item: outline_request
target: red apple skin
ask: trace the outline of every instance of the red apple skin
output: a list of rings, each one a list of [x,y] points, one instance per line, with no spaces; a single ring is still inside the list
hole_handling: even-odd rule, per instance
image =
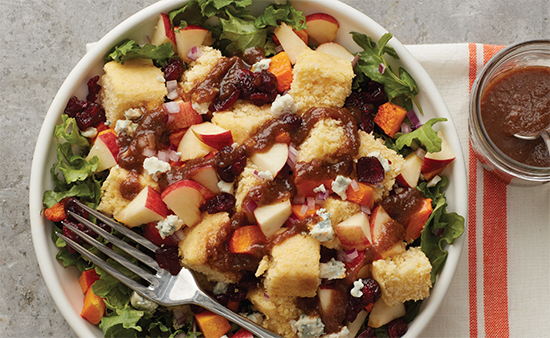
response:
[[[213,197],[215,195],[211,191],[197,182],[190,180],[182,180],[172,184],[165,189],[161,194],[161,198],[165,197],[174,191],[184,187],[189,187],[199,191],[204,200],[207,200]]]
[[[227,130],[219,134],[200,134],[194,130],[193,130],[197,138],[202,142],[207,145],[211,147],[219,150],[225,147],[225,146],[229,146],[233,144],[233,140],[231,131]]]
[[[163,239],[159,233],[159,231],[156,227],[158,222],[150,222],[145,225],[143,229],[143,236],[148,239],[154,244],[158,246],[177,246],[178,244],[172,240],[171,241],[170,237],[166,237]]]
[[[438,131],[437,135],[441,138],[441,149],[439,152],[433,153],[428,152],[424,157],[422,162],[421,171],[423,173],[431,173],[443,170],[446,166],[452,162],[456,157],[445,137],[444,133],[442,131]]]
[[[165,33],[168,38],[175,44],[176,42],[174,31],[173,31],[171,22],[168,15],[164,13],[161,13],[161,15],[164,26]]]
[[[306,23],[309,21],[320,20],[324,20],[334,24],[339,28],[340,26],[338,21],[332,16],[326,13],[312,13],[314,14],[307,15],[306,18]]]
[[[190,48],[197,46],[202,45],[209,32],[206,28],[194,25],[189,25],[182,29],[175,27],[174,29],[176,40],[178,55],[183,61],[188,63],[192,61],[187,56]]]
[[[118,161],[119,148],[117,144],[117,136],[115,132],[110,129],[100,133],[97,138],[101,140],[107,147],[111,152],[114,158]]]
[[[174,118],[172,122],[169,127],[170,130],[175,130],[187,128],[193,125],[202,123],[203,121],[201,115],[195,111],[192,107],[192,103],[190,102],[179,101],[178,103],[180,108],[180,112],[176,114],[173,114]]]
[[[382,206],[378,205],[371,214],[370,223],[372,239],[372,244],[375,251],[378,255],[384,256],[384,253],[405,240],[406,234],[404,227],[399,223],[390,217]]]
[[[232,337],[233,338],[253,338],[254,336],[250,332],[243,328],[240,329],[240,330],[235,333]],[[237,312],[236,310],[235,312]]]
[[[328,14],[324,13],[314,13],[306,16],[306,22],[308,26],[306,30],[310,38],[314,40],[318,44],[335,41],[337,33],[339,29],[339,24],[337,20],[332,16]]]
[[[156,190],[149,186],[147,186],[148,192],[147,191],[148,196],[147,197],[145,207],[150,210],[151,210],[160,215],[164,218],[166,218],[168,211],[166,204],[162,201],[161,196],[161,194]]]

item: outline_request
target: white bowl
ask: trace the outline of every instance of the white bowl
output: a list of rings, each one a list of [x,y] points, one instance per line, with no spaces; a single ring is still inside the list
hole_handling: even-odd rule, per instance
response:
[[[51,294],[59,309],[71,327],[79,337],[104,337],[99,329],[80,317],[83,301],[82,293],[77,279],[79,274],[76,268],[64,268],[55,258],[58,251],[51,239],[52,224],[41,215],[43,191],[53,188],[49,171],[56,159],[56,144],[53,135],[54,126],[61,121],[60,117],[69,98],[74,95],[85,97],[87,90],[86,84],[88,79],[102,73],[103,57],[113,46],[128,38],[145,43],[146,36],[152,32],[160,13],[181,7],[187,1],[183,0],[165,0],[147,7],[124,21],[103,37],[81,60],[71,72],[56,95],[49,109],[39,135],[32,163],[30,186],[30,214],[33,243],[42,275]],[[397,39],[393,38],[388,44],[396,50],[401,59],[394,64],[404,66],[417,82],[420,92],[417,98],[424,111],[421,123],[433,117],[445,117],[450,121],[437,124],[443,130],[457,158],[451,168],[446,170],[452,181],[447,191],[448,210],[456,212],[463,216],[467,216],[467,184],[465,164],[457,133],[445,104],[433,82],[423,68]],[[354,53],[358,48],[348,32],[354,31],[366,34],[376,41],[387,31],[367,16],[345,4],[333,0],[315,1],[294,1],[293,6],[307,14],[322,12],[330,13],[337,19],[341,26],[336,40]],[[437,310],[449,287],[458,264],[465,235],[448,248],[448,257],[444,268],[441,272],[429,298],[425,300],[419,314],[409,327],[406,337],[416,337],[421,333]],[[257,6],[265,5],[265,1],[258,1]]]

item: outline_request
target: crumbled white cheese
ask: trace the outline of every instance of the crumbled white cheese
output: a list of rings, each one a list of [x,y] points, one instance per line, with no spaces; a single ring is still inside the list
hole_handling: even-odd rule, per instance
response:
[[[429,188],[436,186],[441,180],[441,177],[438,175],[436,175],[428,182],[426,186]]]
[[[324,325],[319,317],[310,317],[304,314],[303,313],[298,321],[291,320],[290,323],[293,330],[297,334],[299,338],[314,338],[322,336],[324,332]]]
[[[222,180],[220,180],[217,184],[221,191],[226,193],[233,194],[234,192],[234,183],[232,182],[226,182]]]
[[[154,313],[158,306],[158,304],[143,297],[136,292],[134,291],[130,299],[131,304],[135,309],[145,311],[150,313]]]
[[[313,189],[313,192],[317,193],[322,192],[322,193],[326,193],[326,189],[324,185],[325,184],[321,184],[321,185]]]
[[[183,220],[179,219],[176,215],[168,215],[166,218],[158,222],[156,227],[159,231],[159,233],[163,239],[168,236],[169,236],[178,230],[181,229],[184,223]]]
[[[192,106],[195,111],[201,115],[209,113],[209,110],[210,102],[205,102],[200,104],[195,102],[192,102]]]
[[[96,136],[97,134],[98,133],[96,128],[94,127],[90,127],[80,133],[84,137],[88,138],[92,138]]]
[[[378,152],[372,152],[367,155],[369,157],[376,157],[380,162],[383,168],[385,173],[387,173],[392,170],[388,160],[386,158],[382,157],[380,153]]]
[[[282,96],[278,94],[271,107],[271,112],[274,117],[278,117],[285,113],[296,113],[298,107],[294,101],[293,96],[286,94]]]
[[[337,279],[341,279],[346,277],[346,270],[345,265],[343,262],[335,260],[333,257],[329,262],[325,263],[320,263],[320,272],[319,277],[323,279],[329,279],[327,280]]]
[[[350,333],[350,332],[347,326],[343,326],[341,330],[339,332],[335,333],[328,334],[321,337],[322,338],[348,338]]]
[[[165,79],[162,75],[158,75],[157,78],[158,81],[163,83],[167,81]]]
[[[215,295],[222,294],[223,294],[226,292],[229,285],[229,284],[222,282],[217,282],[214,286],[213,291]]]
[[[271,59],[262,59],[254,64],[251,68],[251,71],[254,72],[260,72],[263,70],[268,70],[271,62]]]
[[[364,286],[364,285],[361,279],[358,279],[358,280],[354,282],[354,286],[350,292],[350,294],[354,297],[358,298],[362,296],[363,295],[362,290]]]
[[[340,196],[342,200],[346,200],[347,196],[346,191],[349,186],[351,183],[351,179],[340,175],[338,175],[331,185],[332,191]]]
[[[258,177],[263,178],[261,179],[273,180],[273,175],[270,171],[266,170],[267,171],[261,171],[257,173]]]
[[[316,214],[321,217],[322,220],[313,227],[310,232],[310,236],[320,241],[320,242],[324,242],[332,240],[334,236],[334,231],[332,227],[330,217],[330,213],[326,209],[322,208],[317,210]]]
[[[156,157],[152,157],[146,158],[143,163],[143,168],[154,178],[152,179],[158,180],[157,174],[162,173],[168,172],[170,169],[170,164],[161,160],[160,160]]]
[[[126,110],[124,113],[125,118],[129,120],[132,120],[140,118],[143,114],[143,112],[141,109],[137,108],[133,108]]]
[[[138,124],[137,124],[130,120],[118,120],[116,123],[115,127],[115,131],[117,135],[123,132],[125,132],[131,136],[136,128],[138,127]]]
[[[257,312],[252,312],[254,313],[240,313],[240,315],[250,320],[259,325],[263,325],[263,320],[264,318],[262,314]]]

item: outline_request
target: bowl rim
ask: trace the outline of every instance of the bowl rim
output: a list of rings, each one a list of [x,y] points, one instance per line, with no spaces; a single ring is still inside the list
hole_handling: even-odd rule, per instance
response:
[[[75,94],[76,88],[87,80],[92,64],[103,57],[115,44],[119,43],[143,22],[152,18],[157,18],[158,14],[182,6],[187,0],[163,0],[144,8],[119,24],[98,41],[82,58],[68,75],[51,103],[40,130],[33,156],[29,189],[29,207],[33,245],[43,278],[54,301],[67,322],[79,337],[103,337],[102,332],[94,326],[81,318],[62,286],[60,278],[56,270],[63,270],[56,261],[54,249],[47,223],[42,214],[42,196],[49,179],[48,155],[50,151],[54,127],[60,121],[60,114],[63,110],[69,97]],[[442,128],[456,156],[452,169],[451,189],[453,196],[448,206],[464,217],[465,234],[467,230],[468,201],[465,159],[463,155],[457,131],[444,101],[434,83],[421,65],[395,37],[387,44],[395,49],[400,58],[399,62],[408,70],[419,85],[423,107],[431,106],[438,116],[446,117],[448,121]],[[415,337],[420,335],[440,306],[449,288],[456,271],[461,256],[465,235],[464,233],[448,249],[448,254],[444,269],[440,273],[429,297],[424,302],[419,314],[411,324],[405,337]],[[372,31],[371,37],[377,39],[388,31],[365,14],[352,7],[337,0],[296,0],[292,3],[306,8],[313,3],[313,7],[345,16],[368,31]]]

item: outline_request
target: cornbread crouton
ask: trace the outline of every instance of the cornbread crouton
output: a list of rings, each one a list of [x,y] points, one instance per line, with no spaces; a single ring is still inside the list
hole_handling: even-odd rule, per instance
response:
[[[319,272],[320,248],[319,241],[309,236],[299,234],[293,236],[274,246],[271,252],[271,261],[265,276],[264,284],[268,295],[281,296],[312,297],[316,295],[317,289],[320,283]]]
[[[323,206],[330,215],[331,223],[334,230],[334,236],[333,240],[326,242],[322,242],[321,244],[326,247],[330,249],[342,250],[343,248],[337,236],[335,226],[360,211],[360,207],[359,204],[353,202],[341,200],[340,198],[336,198],[329,196],[323,205]]]
[[[299,147],[299,152],[297,158],[297,162],[304,162],[308,163],[315,159],[330,159],[331,154],[334,154],[341,146],[346,139],[345,131],[342,126],[342,122],[334,119],[320,119],[310,131],[309,135]]]
[[[390,164],[391,170],[385,174],[383,181],[376,185],[373,194],[374,203],[380,202],[383,198],[388,196],[393,187],[396,178],[399,174],[404,164],[404,158],[393,150],[386,147],[384,144],[382,139],[376,139],[373,134],[369,134],[359,129],[360,145],[356,159],[367,156],[372,153],[379,153],[381,157],[387,160]]]
[[[152,60],[136,59],[126,61],[123,65],[114,61],[109,62],[104,65],[105,74],[101,78],[102,87],[100,93],[100,99],[105,111],[107,120],[114,126],[119,119],[125,120],[124,112],[132,108],[138,108],[144,106],[150,108],[158,106],[162,104],[167,91],[165,84],[162,80],[164,75],[161,70],[153,65]]]
[[[202,221],[192,228],[188,227],[184,229],[186,238],[179,242],[179,251],[182,265],[195,271],[205,274],[208,280],[229,283],[236,283],[242,277],[241,273],[233,271],[226,272],[218,270],[208,264],[208,255],[207,248],[212,247],[219,247],[224,238],[219,238],[218,234],[222,228],[229,225],[230,221],[229,215],[224,212],[211,214],[205,213],[202,214]]]
[[[117,165],[110,169],[109,175],[101,187],[102,197],[99,205],[97,209],[99,211],[112,215],[120,211],[132,201],[123,197],[120,191],[121,184],[129,180],[130,174],[128,170],[121,168]],[[154,181],[150,175],[139,175],[138,180],[140,187],[139,191],[148,185],[159,191],[158,182]]]
[[[294,338],[295,334],[289,321],[296,320],[300,317],[301,313],[297,306],[297,297],[281,296],[270,296],[266,297],[266,290],[262,288],[259,288],[249,291],[247,296],[257,310],[265,315],[265,319],[263,322],[264,327],[286,338]]]
[[[197,60],[190,63],[188,70],[186,70],[182,76],[180,84],[181,88],[187,93],[197,84],[203,81],[212,69],[222,57],[221,51],[208,46],[200,46],[203,53]]]
[[[351,92],[352,81],[354,74],[351,62],[323,53],[309,50],[300,54],[294,67],[293,74],[294,78],[289,93],[293,98],[298,107],[298,112],[301,114],[311,107],[338,108],[343,107],[346,98]]]
[[[236,202],[235,207],[237,212],[243,211],[243,201],[246,196],[251,189],[261,183],[261,179],[254,174],[254,172],[257,168],[251,161],[247,161],[247,165],[243,171],[239,176],[237,182],[238,182],[237,189],[235,194]]]
[[[211,122],[227,130],[231,130],[233,141],[240,145],[247,139],[254,135],[262,124],[273,117],[271,114],[270,105],[264,105],[259,107],[249,102],[241,100],[238,100],[226,111],[214,113]]]
[[[421,251],[420,247],[413,247],[400,254],[388,258],[384,260],[377,260],[372,263],[372,276],[379,284],[382,291],[382,298],[386,304],[390,306],[410,300],[420,300],[429,296],[431,285],[431,271],[432,267],[426,255]]]

